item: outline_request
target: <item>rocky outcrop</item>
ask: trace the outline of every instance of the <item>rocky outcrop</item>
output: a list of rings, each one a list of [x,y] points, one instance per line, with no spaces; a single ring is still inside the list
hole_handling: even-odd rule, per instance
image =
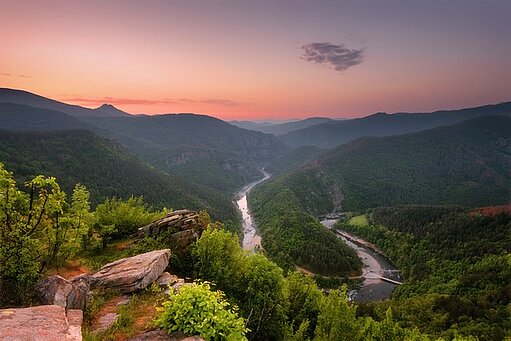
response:
[[[136,237],[141,238],[148,236],[152,236],[155,237],[165,233],[169,247],[177,254],[181,254],[188,249],[189,246],[199,238],[206,226],[200,223],[199,216],[197,212],[189,210],[180,210],[171,212],[163,218],[143,227],[139,228]]]
[[[0,340],[10,340],[37,341],[41,340],[50,341],[82,341],[81,325],[83,318],[83,314],[81,310],[70,309],[66,311],[64,307],[53,305],[45,305],[27,308],[7,309],[0,310]]]
[[[122,259],[105,265],[97,272],[90,277],[91,288],[106,288],[119,290],[124,293],[128,293],[145,288],[152,283],[164,272],[168,265],[171,252],[170,249],[163,249],[149,252],[132,257]]]
[[[88,282],[81,278],[69,281],[58,275],[54,275],[45,278],[39,281],[34,288],[35,295],[41,305],[57,305],[69,309],[77,309],[84,310],[88,298],[89,288]]]

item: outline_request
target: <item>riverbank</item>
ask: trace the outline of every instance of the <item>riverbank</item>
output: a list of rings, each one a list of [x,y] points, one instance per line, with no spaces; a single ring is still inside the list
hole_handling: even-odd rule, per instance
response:
[[[242,216],[242,221],[243,241],[242,245],[244,250],[252,250],[257,249],[261,247],[261,237],[257,230],[248,206],[247,196],[254,187],[270,178],[272,175],[263,169],[261,170],[264,177],[245,186],[236,194],[235,199],[236,204]]]
[[[362,273],[363,283],[360,288],[351,293],[352,298],[356,301],[369,301],[384,300],[389,298],[397,284],[386,281],[381,278],[383,277],[392,281],[400,282],[399,271],[393,265],[376,246],[345,231],[339,230],[335,230],[334,226],[338,219],[324,219],[321,223],[326,227],[333,230],[339,237],[345,241],[347,245],[356,251],[357,255],[363,264]]]

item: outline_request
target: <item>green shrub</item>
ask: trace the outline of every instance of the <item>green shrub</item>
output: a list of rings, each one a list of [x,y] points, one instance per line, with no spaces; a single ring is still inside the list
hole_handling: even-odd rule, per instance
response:
[[[160,308],[161,314],[155,321],[155,324],[170,333],[176,331],[191,335],[199,335],[207,340],[246,340],[245,334],[248,330],[245,326],[244,318],[238,317],[234,307],[230,307],[229,303],[224,298],[224,294],[220,291],[211,291],[210,286],[207,282],[183,286],[178,294],[171,295],[168,301],[163,303],[163,308]]]

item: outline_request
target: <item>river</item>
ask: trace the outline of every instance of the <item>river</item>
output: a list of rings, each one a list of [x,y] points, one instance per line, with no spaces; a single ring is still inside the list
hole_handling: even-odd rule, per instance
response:
[[[384,277],[396,281],[401,281],[398,270],[392,264],[389,260],[380,253],[367,246],[367,242],[350,234],[345,231],[341,231],[341,233],[337,232],[337,235],[356,251],[363,264],[362,274],[361,278],[364,279],[362,286],[358,289],[351,292],[350,295],[354,301],[372,301],[388,299],[396,286],[397,285],[383,280],[379,277]],[[270,178],[271,174],[262,169],[263,178],[246,185],[236,194],[235,199],[238,208],[242,215],[243,241],[243,249],[248,250],[253,250],[261,247],[261,236],[259,235],[249,209],[247,200],[247,196],[254,187]],[[327,228],[332,229],[338,219],[325,219],[320,222]]]
[[[350,294],[353,300],[358,302],[367,301],[373,301],[389,299],[396,285],[383,280],[379,277],[383,277],[400,282],[399,272],[385,256],[378,252],[367,246],[368,243],[361,239],[352,235],[345,231],[341,231],[336,234],[346,242],[348,246],[355,250],[363,265],[362,272],[362,277],[364,281],[361,287]],[[332,229],[338,219],[325,219],[320,222],[328,228]]]
[[[248,207],[247,196],[253,188],[257,185],[270,178],[271,174],[262,169],[263,178],[248,184],[245,186],[236,194],[235,199],[238,208],[242,215],[243,241],[243,249],[248,250],[253,250],[261,247],[261,236],[259,235],[249,209]]]

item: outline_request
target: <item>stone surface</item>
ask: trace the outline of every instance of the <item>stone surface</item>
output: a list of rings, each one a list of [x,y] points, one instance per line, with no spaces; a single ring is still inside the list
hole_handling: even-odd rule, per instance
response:
[[[98,318],[96,327],[93,332],[98,334],[102,333],[112,326],[115,322],[119,314],[115,313],[108,313]]]
[[[199,223],[199,214],[194,211],[183,209],[185,210],[179,210],[168,213],[165,217],[145,226],[138,229],[137,236],[140,237],[149,236],[153,236],[158,235],[168,229],[172,228],[176,229],[176,232],[180,230],[198,229],[202,228]]]
[[[118,290],[124,293],[128,293],[145,288],[156,280],[164,271],[168,266],[170,254],[170,249],[158,250],[119,260],[105,265],[97,272],[91,276],[91,287],[96,288],[96,287],[114,289]]]
[[[82,340],[81,326],[83,318],[83,311],[72,309],[67,310],[63,307],[55,305],[44,305],[27,308],[6,309],[0,310],[0,340],[11,341],[38,341],[42,340],[49,341],[74,340]]]
[[[128,341],[187,341],[204,341],[204,339],[198,336],[188,336],[184,334],[180,333],[176,333],[168,334],[162,329],[159,329],[151,331],[146,332],[143,334],[134,336],[128,339]]]
[[[179,278],[175,275],[173,275],[168,272],[163,272],[158,278],[155,282],[157,285],[163,288],[167,288],[168,286],[178,282]]]
[[[187,251],[190,245],[196,241],[201,235],[206,226],[200,222],[198,213],[190,210],[180,210],[171,212],[163,218],[143,227],[139,228],[135,236],[141,238],[148,236],[152,236],[154,237],[164,233],[169,246],[176,255],[181,255]]]
[[[77,309],[84,310],[88,298],[89,290],[88,282],[79,280],[71,282],[58,275],[53,275],[40,280],[34,287],[35,295],[40,303],[44,305],[57,305],[69,309]]]

